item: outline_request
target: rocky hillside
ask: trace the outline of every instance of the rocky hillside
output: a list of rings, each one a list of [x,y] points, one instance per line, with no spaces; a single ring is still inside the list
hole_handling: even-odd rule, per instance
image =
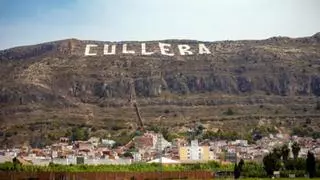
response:
[[[204,42],[184,40],[173,40],[142,42],[115,42],[83,41],[75,39],[63,40],[30,46],[18,47],[0,51],[0,140],[2,145],[10,146],[27,142],[39,142],[39,137],[49,141],[70,134],[72,127],[85,128],[90,135],[120,137],[129,136],[137,127],[135,112],[128,101],[130,94],[130,82],[133,82],[142,117],[147,127],[152,129],[160,124],[165,127],[169,127],[170,132],[182,133],[195,122],[200,122],[210,131],[219,130],[245,133],[259,126],[282,127],[288,131],[307,123],[308,131],[318,131],[320,124],[320,111],[317,106],[320,94],[320,32],[312,36],[300,38],[275,37],[264,40]],[[171,45],[169,50],[174,56],[160,55],[159,42]],[[112,55],[104,55],[104,44],[117,45],[116,53]],[[193,55],[181,55],[178,44],[188,44]],[[140,43],[147,43],[147,50],[154,53],[147,56],[141,54]],[[197,47],[200,43],[205,45],[211,54],[199,54]],[[90,51],[97,55],[91,56],[84,56],[87,44],[96,44]],[[127,50],[135,50],[135,54],[123,53],[123,44],[128,44]]]

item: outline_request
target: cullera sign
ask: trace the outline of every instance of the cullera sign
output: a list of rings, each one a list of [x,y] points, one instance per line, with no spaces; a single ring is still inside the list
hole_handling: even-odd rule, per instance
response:
[[[195,51],[199,54],[211,54],[210,50],[206,47],[204,43],[199,43],[197,48],[192,52],[190,46],[186,44],[178,44],[177,47],[179,51],[180,55],[184,56],[185,55],[192,55],[196,54]],[[157,52],[151,51],[147,51],[146,43],[141,43],[141,48],[137,51],[133,49],[129,49],[127,44],[122,44],[121,54],[133,54],[138,53],[145,56],[150,56]],[[173,51],[172,52],[172,48],[171,44],[165,43],[160,43],[159,41],[158,45],[158,49],[161,55],[169,56],[173,56],[175,55]],[[113,44],[113,45],[108,44],[104,44],[103,47],[103,55],[115,55],[117,52],[117,45]],[[87,44],[85,48],[85,56],[96,56],[97,54],[96,50],[97,52],[98,45],[96,44]]]

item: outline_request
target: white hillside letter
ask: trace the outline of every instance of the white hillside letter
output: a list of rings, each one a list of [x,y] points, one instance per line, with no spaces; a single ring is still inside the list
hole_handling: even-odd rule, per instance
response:
[[[164,55],[170,56],[174,56],[174,53],[169,53],[170,49],[169,49],[171,46],[171,44],[161,43],[159,41],[159,46],[161,54]]]
[[[112,45],[111,47],[111,51],[109,53],[109,46],[110,45],[106,44],[104,46],[104,52],[103,50],[104,55],[112,55],[116,54],[116,45]]]
[[[135,54],[135,51],[131,50],[128,50],[127,48],[127,44],[123,44],[122,53],[125,54]]]
[[[184,45],[186,44],[182,45],[178,45],[178,48],[181,55],[192,55],[193,54],[190,50],[190,46],[188,45]]]
[[[90,53],[90,49],[93,47],[97,47],[97,45],[95,44],[87,44],[85,48],[85,54],[84,52],[85,56],[94,56],[98,54],[96,53]]]
[[[211,54],[210,50],[205,46],[205,44],[200,43],[199,46],[199,54]]]
[[[144,55],[151,55],[155,52],[147,52],[146,49],[146,43],[141,43],[141,54]]]

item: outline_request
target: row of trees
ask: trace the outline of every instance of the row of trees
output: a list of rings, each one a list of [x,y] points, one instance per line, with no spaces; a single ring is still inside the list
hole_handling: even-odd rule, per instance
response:
[[[274,148],[272,152],[268,154],[263,158],[263,162],[264,168],[268,176],[273,176],[274,171],[284,170],[282,171],[290,170],[306,170],[309,175],[310,178],[314,177],[316,172],[316,162],[315,157],[313,153],[309,151],[306,159],[302,159],[298,157],[301,147],[296,142],[292,144],[291,148],[293,156],[293,159],[289,157],[290,151],[289,147],[285,143],[282,147]]]

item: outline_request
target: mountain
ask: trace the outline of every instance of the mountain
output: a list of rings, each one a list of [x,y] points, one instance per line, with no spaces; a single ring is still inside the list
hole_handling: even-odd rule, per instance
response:
[[[143,120],[147,129],[167,128],[171,136],[183,135],[188,128],[199,122],[209,131],[235,132],[243,136],[260,128],[267,132],[281,129],[288,133],[301,128],[304,133],[318,132],[320,125],[320,112],[318,108],[320,92],[320,32],[312,36],[299,38],[275,37],[263,40],[253,40],[206,42],[191,40],[170,40],[139,42],[116,42],[86,41],[70,39],[34,45],[13,48],[0,51],[0,141],[3,146],[11,146],[27,143],[49,142],[57,139],[61,136],[70,136],[76,127],[85,129],[89,136],[111,137],[125,142],[125,137],[130,137],[137,128],[137,119],[134,108],[129,104],[131,82]]]

